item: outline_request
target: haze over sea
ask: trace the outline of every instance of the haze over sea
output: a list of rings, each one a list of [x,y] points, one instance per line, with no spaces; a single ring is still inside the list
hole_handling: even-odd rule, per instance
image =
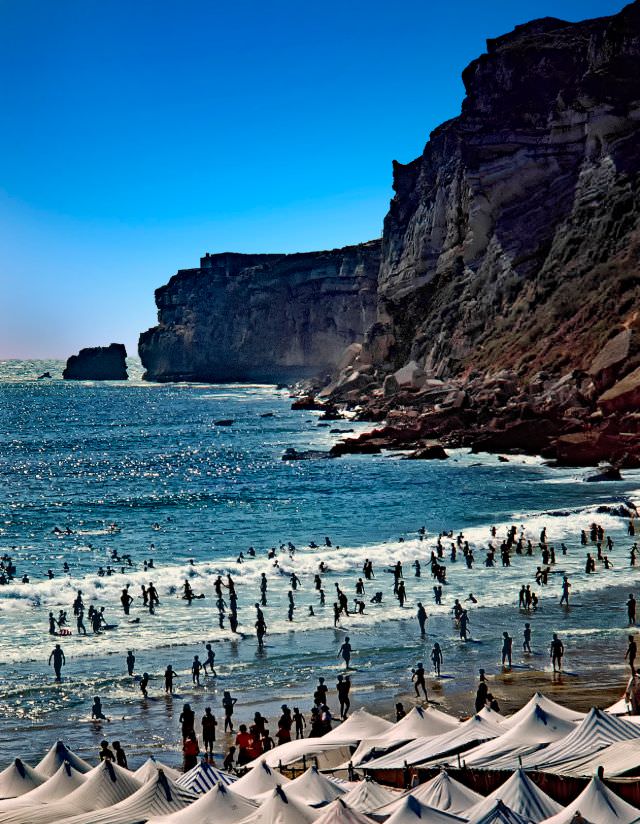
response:
[[[552,630],[559,630],[567,647],[567,669],[584,675],[594,663],[593,649],[610,649],[606,658],[624,683],[625,610],[616,585],[637,586],[640,568],[630,569],[627,521],[614,513],[620,502],[639,496],[640,472],[627,471],[623,482],[585,483],[583,470],[549,468],[539,459],[513,456],[504,464],[496,457],[455,450],[448,461],[403,461],[398,454],[291,462],[280,460],[286,447],[326,449],[341,436],[336,430],[367,428],[344,420],[320,426],[317,413],[291,411],[289,393],[271,386],[154,385],[142,382],[139,361],[129,360],[131,380],[125,383],[62,382],[60,361],[8,361],[0,364],[1,479],[0,552],[11,554],[19,572],[14,582],[1,587],[0,744],[3,765],[16,749],[32,762],[59,736],[84,755],[95,755],[101,737],[120,738],[135,765],[149,751],[175,763],[179,760],[180,733],[177,718],[185,699],[194,705],[198,719],[207,704],[219,716],[223,688],[238,697],[236,720],[249,720],[257,707],[273,718],[282,701],[308,711],[317,675],[324,675],[332,688],[339,668],[336,651],[348,633],[355,649],[352,708],[373,702],[391,707],[395,696],[409,687],[410,667],[428,658],[434,640],[443,646],[446,678],[433,694],[446,702],[447,691],[473,678],[479,666],[497,672],[502,630],[513,633],[516,664],[548,670],[547,643]],[[546,589],[534,585],[537,557],[516,556],[510,568],[485,568],[482,562],[491,524],[501,536],[512,522],[536,542],[544,524],[559,559]],[[477,549],[474,570],[447,560],[448,576],[442,606],[435,606],[427,560],[440,530],[461,531]],[[613,569],[586,577],[579,531],[596,519],[614,539]],[[339,582],[352,601],[364,558],[372,558],[377,579],[367,586],[367,614],[345,618],[333,629],[334,583]],[[213,586],[215,576],[229,571],[238,585],[240,636],[219,628]],[[48,612],[67,609],[73,636],[61,639],[67,659],[62,685],[56,685],[46,660],[55,640],[48,635]],[[76,636],[71,602],[80,588],[86,605],[104,606],[108,622],[118,626],[99,635]],[[480,602],[470,610],[473,644],[457,641],[450,615],[453,600],[473,591]],[[189,667],[195,653],[205,658],[204,643],[215,644],[218,679],[206,678],[200,691],[192,689]],[[259,576],[268,573],[267,646],[258,654],[254,626]],[[403,562],[409,602],[403,610],[392,596],[392,576],[384,570],[397,559]],[[150,699],[143,702],[137,682],[126,675],[126,650],[135,650],[137,671],[151,674]],[[542,598],[539,611],[530,617],[517,612],[518,589],[529,582]],[[132,555],[134,570],[99,578],[97,568],[110,564],[112,550]],[[151,580],[157,585],[161,603],[154,616],[141,607],[140,585]],[[524,663],[519,655],[523,620],[532,621],[535,655]],[[558,608],[561,574],[566,571],[572,581],[574,605],[568,613]],[[291,570],[301,577],[293,623],[287,622],[286,605]],[[328,604],[320,608],[312,580],[321,559],[331,568],[323,578]],[[178,671],[177,696],[165,699],[161,674],[169,663]],[[89,721],[92,696],[100,695],[110,722],[100,726]],[[281,574],[266,557],[267,550],[289,540],[298,548],[292,560],[286,550],[278,554]],[[427,638],[420,639],[414,610],[417,600],[425,602],[429,616]],[[123,615],[118,596],[127,582],[136,599],[128,619]],[[196,592],[207,596],[189,606],[179,596],[186,576]],[[238,565],[237,554],[255,546],[257,557]],[[330,535],[332,549],[309,549],[311,540],[320,544]],[[377,589],[384,592],[382,605],[368,604]],[[423,576],[415,579],[411,564],[419,557]],[[54,535],[54,526],[73,529],[72,535]],[[144,573],[142,562],[153,557],[155,569]],[[416,531],[424,524],[428,536],[420,542]],[[215,426],[219,419],[233,419],[232,426]],[[54,380],[35,380],[48,369]],[[569,545],[568,556],[559,552],[560,541]]]

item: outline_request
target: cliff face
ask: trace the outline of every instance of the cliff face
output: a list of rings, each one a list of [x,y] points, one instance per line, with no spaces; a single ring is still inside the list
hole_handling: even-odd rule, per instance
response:
[[[126,365],[127,350],[123,344],[112,343],[107,347],[97,347],[81,349],[78,355],[74,355],[69,358],[63,371],[63,379],[68,380],[128,380],[128,375]]]
[[[635,2],[613,17],[572,24],[548,18],[517,27],[514,32],[487,43],[487,53],[469,65],[463,75],[466,92],[461,114],[433,132],[422,156],[407,165],[394,164],[394,198],[385,221],[379,285],[378,322],[368,334],[368,351],[375,364],[387,372],[413,360],[436,378],[511,368],[524,380],[542,369],[561,373],[576,368],[587,368],[609,338],[627,327],[637,327],[640,284],[640,4]]]
[[[155,293],[159,325],[140,335],[139,352],[148,379],[159,381],[289,381],[335,369],[345,346],[362,340],[365,330],[375,320],[377,275],[380,261],[380,240],[331,251],[284,255],[249,255],[228,253],[204,256],[199,268],[180,271]]]

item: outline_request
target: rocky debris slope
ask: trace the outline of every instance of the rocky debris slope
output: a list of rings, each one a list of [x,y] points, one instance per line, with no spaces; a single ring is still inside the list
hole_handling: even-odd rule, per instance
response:
[[[394,197],[384,225],[376,323],[367,331],[363,345],[349,348],[340,371],[328,385],[316,387],[318,400],[359,406],[361,419],[387,421],[388,429],[360,439],[363,450],[387,443],[420,446],[435,438],[478,449],[540,451],[564,463],[589,464],[601,460],[640,466],[638,405],[640,397],[640,2],[633,2],[615,16],[573,24],[550,18],[530,22],[487,44],[487,51],[463,72],[466,94],[460,116],[434,130],[421,157],[406,165],[394,164]],[[338,449],[357,450],[355,443]]]
[[[228,253],[204,256],[199,268],[180,271],[155,293],[159,324],[140,335],[139,352],[148,379],[159,381],[252,381],[281,382],[335,370],[346,346],[362,340],[365,331],[375,319],[377,277],[380,260],[380,240],[331,251],[284,255],[249,255]]]
[[[107,347],[82,348],[78,355],[71,356],[67,361],[63,374],[63,379],[70,380],[128,380],[126,364],[127,353],[124,344],[112,343]]]

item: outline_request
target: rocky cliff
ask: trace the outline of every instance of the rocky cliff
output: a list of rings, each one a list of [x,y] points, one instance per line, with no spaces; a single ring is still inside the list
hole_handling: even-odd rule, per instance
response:
[[[126,365],[127,350],[123,344],[112,343],[107,347],[97,347],[81,349],[78,355],[74,355],[69,358],[63,371],[63,379],[68,380],[128,380],[128,375]]]
[[[362,340],[365,331],[375,319],[377,277],[380,260],[380,240],[330,251],[283,255],[213,254],[202,257],[199,268],[182,270],[155,293],[159,325],[140,335],[139,352],[148,379],[159,381],[257,381],[284,382],[333,370],[338,364],[346,346]]]

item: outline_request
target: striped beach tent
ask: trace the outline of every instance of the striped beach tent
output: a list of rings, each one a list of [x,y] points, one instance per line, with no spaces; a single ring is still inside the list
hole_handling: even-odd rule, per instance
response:
[[[218,769],[207,761],[202,760],[197,765],[187,772],[177,778],[177,783],[182,786],[198,794],[206,793],[219,783],[227,786],[236,781],[236,777]]]
[[[178,780],[183,774],[177,769],[170,767],[150,756],[146,760],[133,774],[143,784],[150,780],[154,779],[158,769],[162,769],[166,776],[174,780]]]
[[[346,794],[346,789],[322,774],[313,766],[286,785],[287,798],[292,798],[314,807],[324,807],[336,799]]]
[[[373,819],[380,820],[394,813],[400,806],[404,798],[409,795],[427,807],[434,808],[454,815],[465,816],[468,809],[485,798],[450,776],[445,770],[441,770],[435,777],[424,783],[418,785],[398,798],[372,812]]]
[[[501,800],[510,810],[522,815],[526,820],[537,824],[561,811],[563,807],[545,793],[527,776],[523,770],[517,769],[508,780],[477,804],[467,810],[466,816],[470,818],[482,816],[491,810],[497,800]]]
[[[505,729],[509,729],[513,727],[530,714],[532,709],[537,706],[554,716],[569,721],[577,723],[585,718],[586,713],[576,711],[556,702],[539,692],[535,692],[531,698],[520,710],[504,719],[502,725]]]

